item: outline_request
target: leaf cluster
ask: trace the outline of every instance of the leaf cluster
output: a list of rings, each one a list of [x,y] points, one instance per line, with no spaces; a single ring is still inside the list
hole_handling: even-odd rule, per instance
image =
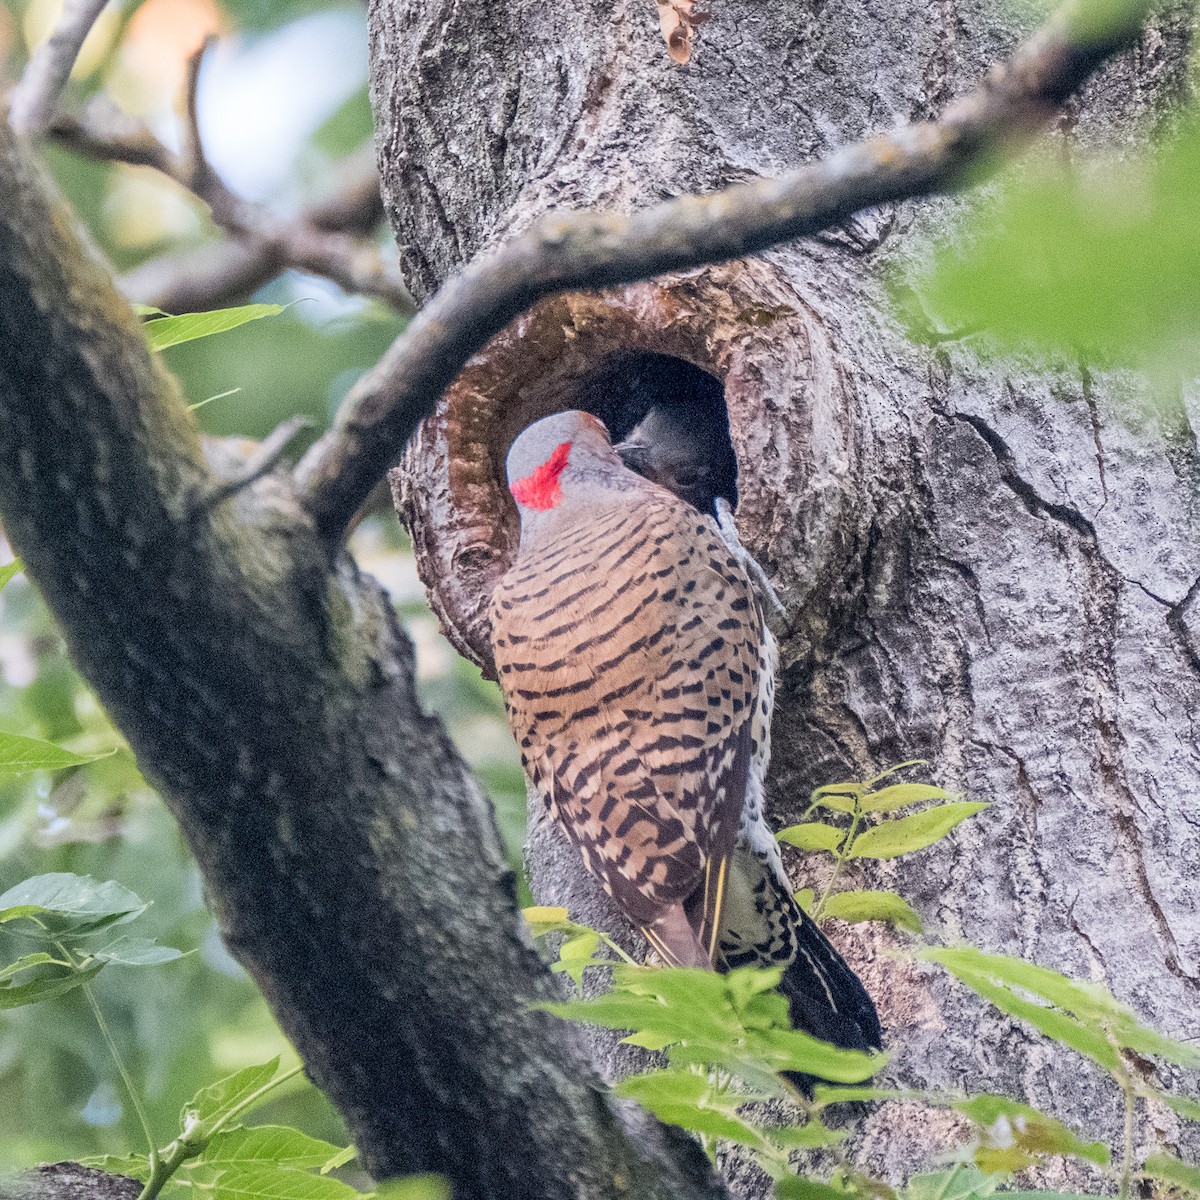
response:
[[[809,888],[797,893],[796,901],[818,921],[831,916],[850,922],[879,920],[918,934],[923,931],[921,919],[908,903],[895,892],[863,889],[833,892],[845,864],[854,860],[891,859],[922,850],[946,837],[965,820],[989,807],[988,803],[963,801],[935,785],[913,782],[885,782],[904,769],[923,764],[921,760],[912,760],[890,767],[864,782],[849,781],[824,785],[814,790],[802,821],[778,832],[777,841],[805,851],[829,852],[835,859],[834,871],[819,900]],[[828,811],[830,820],[810,820],[818,808]],[[899,810],[925,805],[918,811],[899,815]]]
[[[281,1073],[279,1057],[244,1068],[201,1089],[181,1109],[178,1136],[159,1149],[146,1126],[148,1153],[88,1158],[83,1164],[133,1178],[144,1184],[139,1200],[160,1196],[207,1196],[215,1200],[347,1200],[364,1194],[329,1173],[355,1159],[354,1147],[342,1148],[289,1127],[269,1125],[246,1127],[237,1122],[285,1082],[300,1073],[300,1066]],[[152,939],[123,934],[110,940],[112,930],[138,919],[150,905],[119,883],[62,872],[27,878],[0,896],[0,926],[41,947],[0,968],[0,1009],[46,1002],[76,988],[85,989],[102,1033],[108,1041],[136,1108],[145,1121],[140,1099],[108,1033],[107,1026],[88,984],[105,966],[154,966],[183,957],[180,950],[157,945]],[[449,1200],[447,1184],[436,1176],[391,1181],[376,1193],[381,1200]],[[97,949],[89,945],[94,938],[104,943]]]
[[[1051,161],[976,203],[954,242],[931,248],[924,265],[909,281],[893,283],[895,296],[915,340],[929,340],[931,325],[963,335],[987,333],[973,345],[980,354],[1032,352],[1041,357],[1080,359],[1097,366],[1147,366],[1158,372],[1194,373],[1200,361],[1200,228],[1195,219],[1195,197],[1200,186],[1200,114],[1193,108],[1182,120],[1175,135],[1137,154],[1117,153]]]
[[[299,1067],[281,1073],[279,1056],[267,1062],[242,1069],[198,1091],[181,1109],[179,1134],[167,1145],[148,1155],[101,1156],[84,1160],[84,1165],[134,1178],[144,1184],[140,1200],[156,1197],[208,1197],[212,1200],[352,1200],[365,1194],[329,1173],[355,1160],[354,1147],[342,1148],[289,1127],[272,1125],[244,1126],[238,1122],[279,1086],[299,1073]],[[381,1200],[449,1200],[449,1187],[441,1177],[423,1176],[395,1180],[368,1194]]]
[[[747,1103],[773,1100],[806,1101],[782,1073],[798,1073],[848,1084],[868,1080],[886,1060],[886,1056],[838,1048],[790,1027],[787,1000],[777,991],[780,971],[742,968],[723,974],[688,968],[652,968],[621,963],[613,967],[612,989],[595,997],[540,1006],[555,1016],[630,1032],[625,1043],[665,1052],[668,1066],[625,1079],[615,1087],[618,1094],[636,1100],[662,1120],[690,1130],[711,1146],[720,1139],[743,1147],[777,1180],[790,1174],[789,1155],[795,1149],[834,1145],[845,1135],[825,1125],[813,1110],[802,1123],[782,1126],[757,1124],[741,1112]]]
[[[666,1053],[667,1065],[623,1080],[615,1091],[640,1103],[660,1119],[693,1132],[713,1152],[719,1142],[739,1146],[776,1181],[776,1196],[820,1200],[851,1196],[864,1200],[983,1200],[1018,1172],[1056,1156],[1089,1163],[1128,1196],[1133,1179],[1154,1181],[1188,1197],[1200,1197],[1200,1171],[1162,1148],[1153,1148],[1135,1173],[1130,1143],[1117,1167],[1105,1142],[1079,1135],[1056,1118],[1016,1099],[989,1093],[964,1096],[862,1085],[886,1063],[888,1057],[839,1049],[790,1028],[787,1001],[777,991],[779,971],[742,968],[724,975],[684,968],[650,968],[615,964],[612,989],[596,996],[540,1006],[558,1017],[629,1032],[623,1042]],[[1082,983],[1018,959],[960,946],[923,949],[917,957],[939,964],[1006,1013],[1023,1018],[1064,1047],[1079,1050],[1107,1069],[1131,1101],[1138,1096],[1164,1103],[1185,1117],[1200,1121],[1200,1103],[1156,1088],[1126,1066],[1128,1054],[1157,1056],[1189,1069],[1200,1069],[1200,1051],[1150,1029],[1100,985]],[[908,1100],[955,1110],[973,1125],[973,1138],[953,1155],[950,1170],[917,1175],[899,1191],[839,1164],[826,1183],[796,1173],[793,1152],[839,1146],[845,1135],[824,1120],[834,1104]],[[788,1102],[803,1118],[792,1125],[764,1120],[757,1104],[771,1100]],[[796,1090],[783,1073],[797,1072],[826,1081],[808,1095]],[[1066,1200],[1059,1193],[1003,1192],[1021,1200]],[[585,928],[571,921],[574,938],[583,937]]]
[[[1135,1178],[1200,1198],[1200,1171],[1159,1147],[1149,1153],[1136,1173],[1133,1168],[1133,1106],[1139,1098],[1166,1104],[1184,1117],[1200,1121],[1200,1104],[1150,1085],[1144,1071],[1131,1070],[1131,1056],[1157,1056],[1187,1069],[1200,1069],[1200,1051],[1150,1029],[1100,985],[1079,983],[1046,968],[965,946],[925,948],[916,957],[939,964],[1004,1013],[1020,1018],[1060,1045],[1084,1054],[1108,1072],[1125,1097],[1127,1137],[1119,1166],[1104,1142],[1078,1134],[1056,1118],[1014,1098],[987,1093],[967,1096],[863,1086],[886,1062],[886,1057],[838,1049],[791,1028],[787,1002],[777,990],[779,970],[740,969],[721,975],[705,971],[635,966],[606,936],[571,920],[563,908],[525,910],[534,936],[562,935],[556,969],[580,984],[586,967],[611,966],[612,988],[592,997],[541,1006],[556,1016],[628,1032],[624,1042],[665,1053],[667,1065],[621,1081],[615,1091],[700,1137],[712,1153],[719,1142],[737,1145],[775,1179],[777,1197],[816,1200],[985,1200],[1018,1172],[1056,1156],[1088,1163],[1128,1195]],[[832,891],[843,864],[856,859],[884,859],[925,850],[988,805],[962,801],[936,785],[891,781],[910,761],[865,780],[817,787],[803,821],[779,833],[781,843],[834,855],[836,868],[818,903],[807,889],[796,897],[816,919],[881,920],[921,935],[922,921],[902,897],[887,891]],[[844,1135],[824,1120],[833,1105],[902,1099],[952,1109],[970,1122],[974,1135],[945,1168],[918,1175],[900,1190],[849,1169],[840,1160],[827,1182],[796,1173],[794,1152],[825,1147],[837,1154]],[[785,1101],[799,1111],[801,1121],[782,1125],[762,1119],[763,1101]],[[787,1076],[794,1071],[822,1081],[809,1096],[795,1089]],[[1056,1193],[1003,1192],[1017,1200],[1079,1200]],[[822,808],[829,820],[808,819]]]
[[[142,967],[158,965],[184,956],[180,950],[159,945],[152,939],[124,934],[106,941],[110,930],[138,919],[150,906],[121,884],[68,873],[51,873],[24,880],[0,895],[0,927],[40,947],[0,967],[0,1009],[19,1007],[59,996],[87,984],[106,966]],[[99,947],[90,943],[103,934]]]

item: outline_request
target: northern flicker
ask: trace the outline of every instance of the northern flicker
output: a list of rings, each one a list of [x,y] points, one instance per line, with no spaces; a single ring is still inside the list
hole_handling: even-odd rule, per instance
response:
[[[778,849],[762,814],[776,652],[748,573],[711,518],[671,491],[625,467],[598,419],[577,410],[542,419],[520,434],[509,453],[506,474],[522,520],[518,558],[495,591],[491,611],[495,659],[523,766],[549,810],[581,852],[586,867],[667,963],[720,969],[749,964],[783,966],[794,1023],[827,1040],[860,1048],[879,1045],[879,1022],[862,985],[792,899]]]

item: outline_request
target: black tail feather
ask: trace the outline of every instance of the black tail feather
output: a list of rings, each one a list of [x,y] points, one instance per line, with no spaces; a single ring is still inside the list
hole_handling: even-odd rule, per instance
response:
[[[793,1026],[842,1048],[866,1051],[881,1048],[882,1032],[875,1006],[861,981],[809,916],[801,913],[801,920],[793,932],[797,939],[797,954],[783,975],[781,990],[787,998]]]

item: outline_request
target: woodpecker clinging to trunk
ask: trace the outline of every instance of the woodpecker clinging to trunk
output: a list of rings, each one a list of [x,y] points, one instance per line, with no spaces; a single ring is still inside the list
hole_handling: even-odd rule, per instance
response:
[[[794,1023],[821,1038],[859,1049],[880,1044],[874,1006],[859,981],[795,903],[762,810],[776,651],[744,564],[711,519],[674,493],[626,468],[596,417],[569,411],[538,421],[519,435],[508,455],[508,481],[522,518],[518,559],[497,588],[491,608],[495,659],[523,765],[550,812],[580,849],[585,865],[668,964],[724,968],[742,965],[782,966]]]

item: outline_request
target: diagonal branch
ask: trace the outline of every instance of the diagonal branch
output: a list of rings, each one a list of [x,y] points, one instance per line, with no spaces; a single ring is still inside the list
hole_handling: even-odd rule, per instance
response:
[[[61,19],[48,40],[36,49],[11,97],[10,124],[15,132],[30,138],[40,137],[52,120],[73,67],[85,40],[106,5],[107,0],[66,0]]]
[[[965,187],[993,167],[1000,154],[1023,144],[1102,63],[1132,42],[1149,7],[1147,0],[1130,0],[1103,23],[1083,0],[1067,3],[1005,63],[995,66],[973,91],[951,104],[939,120],[911,125],[847,148],[778,179],[763,179],[705,196],[686,196],[631,215],[584,213],[548,216],[493,254],[476,259],[443,287],[350,395],[333,428],[304,456],[296,472],[308,509],[329,545],[336,544],[371,488],[400,455],[407,439],[471,355],[520,313],[546,295],[570,289],[615,286],[667,272],[740,257],[821,230],[858,211],[878,204]]]

